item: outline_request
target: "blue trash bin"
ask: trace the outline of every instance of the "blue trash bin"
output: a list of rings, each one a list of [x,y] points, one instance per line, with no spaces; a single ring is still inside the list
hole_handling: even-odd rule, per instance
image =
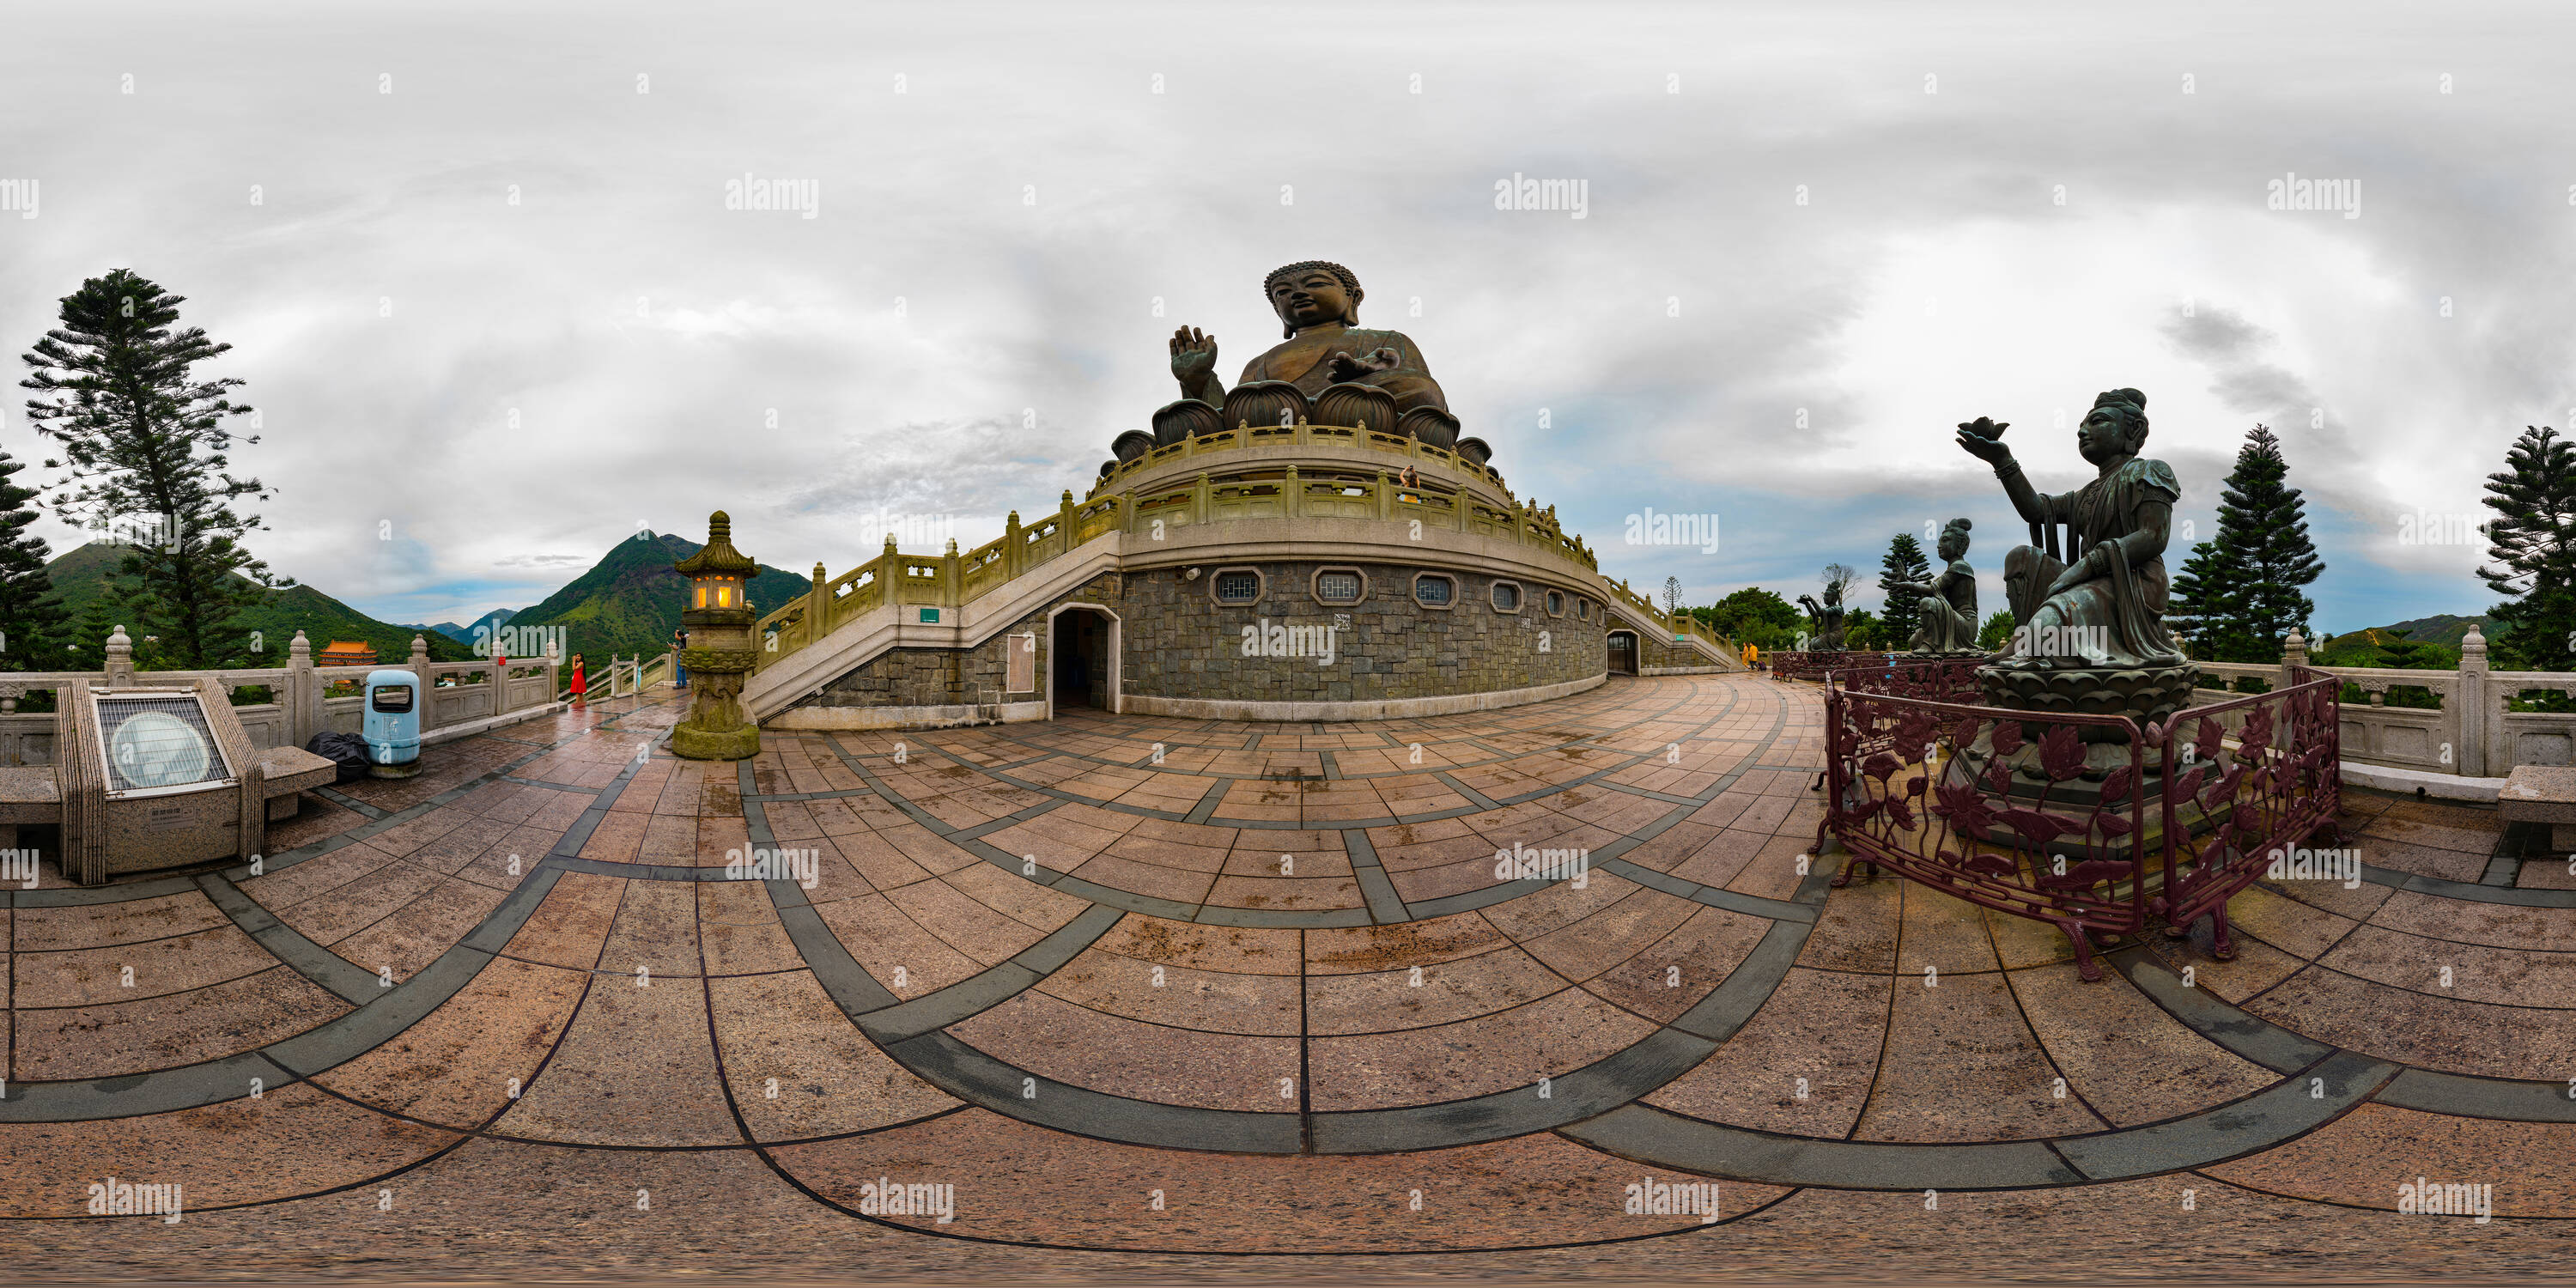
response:
[[[400,778],[416,775],[421,744],[421,696],[418,675],[408,670],[384,669],[371,672],[366,681],[362,733],[368,745],[371,777]]]

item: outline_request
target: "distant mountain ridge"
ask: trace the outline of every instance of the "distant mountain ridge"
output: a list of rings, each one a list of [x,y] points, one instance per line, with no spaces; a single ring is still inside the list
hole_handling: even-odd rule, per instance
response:
[[[301,629],[316,654],[335,640],[362,641],[373,647],[380,662],[396,663],[408,659],[414,635],[424,636],[433,661],[473,661],[471,649],[441,635],[379,621],[309,586],[265,590],[262,602],[242,610],[234,624],[245,637],[257,634],[257,650],[243,646],[252,666],[283,666],[295,631]],[[77,622],[106,590],[108,580],[122,563],[125,548],[87,542],[49,561],[46,569],[70,620]],[[104,640],[76,640],[85,659],[96,660]],[[140,635],[139,623],[126,621],[130,635]]]
[[[668,648],[686,603],[688,582],[672,565],[700,550],[701,545],[670,533],[646,534],[619,541],[591,568],[542,602],[505,618],[508,627],[564,627],[566,654],[578,652],[593,662],[608,654],[655,654]],[[750,603],[764,613],[811,590],[809,578],[763,564],[745,589]]]

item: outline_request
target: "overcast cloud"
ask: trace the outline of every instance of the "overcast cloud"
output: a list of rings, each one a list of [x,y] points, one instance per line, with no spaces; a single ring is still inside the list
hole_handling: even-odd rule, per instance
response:
[[[1557,512],[1641,588],[1678,574],[1697,602],[1754,582],[1797,595],[1833,559],[1874,570],[1892,532],[1971,515],[1990,612],[2015,521],[1988,471],[1950,444],[1953,423],[1993,415],[2043,488],[2085,478],[2069,427],[2100,389],[2138,386],[2203,539],[2235,445],[2257,420],[2280,432],[2329,570],[2312,591],[2327,630],[2488,607],[2475,547],[2399,545],[2401,512],[2477,512],[2481,481],[2525,424],[2568,425],[2576,402],[2576,131],[2566,109],[2567,6],[1782,5],[1121,5],[11,5],[0,60],[0,176],[40,182],[39,216],[0,215],[0,340],[23,353],[80,279],[127,266],[186,296],[265,425],[236,463],[277,488],[257,550],[271,565],[388,620],[439,621],[533,603],[642,526],[700,538],[711,508],[768,564],[841,571],[875,552],[887,515],[948,514],[966,547],[1088,485],[1113,438],[1176,396],[1163,339],[1184,322],[1216,334],[1225,377],[1278,339],[1259,284],[1277,264],[1314,257],[1350,265],[1368,291],[1363,324],[1404,329],[1515,489]],[[1626,516],[1646,509],[1722,516],[1719,552],[1622,546]],[[1496,211],[1494,183],[1517,174],[1585,181],[1585,213]],[[2358,182],[2358,215],[2266,209],[2266,182],[2290,175]],[[725,182],[813,180],[816,212],[726,210]],[[13,395],[0,447],[43,459]]]

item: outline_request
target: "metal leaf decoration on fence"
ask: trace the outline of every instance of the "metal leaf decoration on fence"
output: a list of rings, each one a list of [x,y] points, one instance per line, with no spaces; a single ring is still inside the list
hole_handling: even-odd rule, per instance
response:
[[[2065,724],[2053,727],[2043,735],[2039,745],[2040,758],[2043,769],[2052,781],[2063,782],[2078,776],[2085,768],[2085,758],[2077,726]]]

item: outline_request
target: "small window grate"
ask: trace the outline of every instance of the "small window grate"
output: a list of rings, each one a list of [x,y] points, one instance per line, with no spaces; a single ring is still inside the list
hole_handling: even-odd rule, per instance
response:
[[[1329,603],[1355,603],[1361,596],[1362,583],[1358,574],[1353,572],[1328,572],[1319,574],[1316,585],[1318,598]]]
[[[1228,572],[1218,574],[1215,583],[1216,598],[1222,603],[1249,603],[1258,599],[1260,591],[1260,576],[1251,572]]]
[[[1423,577],[1416,582],[1415,593],[1418,601],[1428,605],[1445,605],[1453,601],[1453,585],[1446,577]]]
[[[1492,588],[1492,602],[1494,607],[1500,611],[1509,612],[1517,611],[1520,606],[1521,591],[1518,586],[1508,583],[1496,583]]]

